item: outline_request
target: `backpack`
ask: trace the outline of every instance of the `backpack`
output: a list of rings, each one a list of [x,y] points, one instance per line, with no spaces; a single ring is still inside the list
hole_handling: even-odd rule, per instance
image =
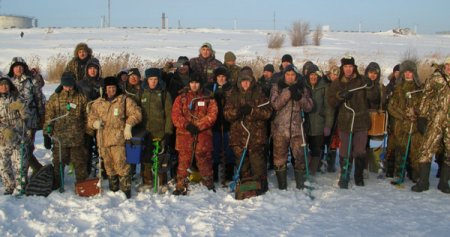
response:
[[[53,182],[54,176],[54,168],[52,164],[48,164],[43,167],[31,176],[31,177],[28,183],[25,188],[25,194],[28,196],[32,195],[41,196],[47,197],[52,191]]]

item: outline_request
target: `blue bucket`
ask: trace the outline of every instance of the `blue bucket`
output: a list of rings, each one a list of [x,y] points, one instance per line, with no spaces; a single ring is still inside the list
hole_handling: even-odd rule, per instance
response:
[[[132,164],[139,164],[141,161],[141,157],[143,153],[144,147],[144,138],[136,137],[134,137],[129,140],[127,140],[125,145],[126,151],[126,159],[127,163]]]

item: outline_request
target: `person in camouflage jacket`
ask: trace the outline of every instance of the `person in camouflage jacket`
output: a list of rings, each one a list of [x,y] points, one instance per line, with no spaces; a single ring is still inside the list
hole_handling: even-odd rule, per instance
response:
[[[211,92],[201,88],[202,81],[197,74],[191,76],[188,88],[175,99],[172,110],[172,119],[173,123],[176,128],[176,143],[175,148],[179,154],[176,190],[172,193],[175,195],[187,195],[188,182],[187,178],[188,174],[187,168],[191,168],[192,163],[191,159],[193,155],[202,179],[202,183],[210,190],[214,190],[212,163],[213,137],[212,128],[217,118],[218,108]]]
[[[215,58],[215,52],[212,47],[210,43],[203,43],[199,50],[199,56],[195,58],[190,59],[190,67],[194,73],[198,75],[203,84],[210,83],[214,82],[214,70],[218,67],[222,65],[222,62],[221,62]]]
[[[405,154],[410,130],[411,128],[411,144],[408,153],[407,162],[412,168],[410,177],[416,182],[418,178],[418,156],[417,152],[422,142],[422,135],[417,130],[415,123],[419,112],[418,110],[422,97],[422,84],[418,76],[416,64],[412,61],[406,60],[400,64],[400,73],[401,81],[395,88],[392,96],[389,101],[388,108],[389,115],[395,119],[396,125],[392,135],[389,139],[393,139],[392,145],[391,149],[397,150],[392,158],[395,160],[394,176],[398,178],[402,176],[402,171],[401,167],[402,163],[402,159]]]
[[[27,115],[24,106],[24,101],[19,96],[19,94],[16,88],[7,76],[2,76],[0,79],[0,175],[5,188],[4,193],[6,195],[12,194],[16,188],[20,192],[24,188],[21,184],[26,183],[27,179],[28,160],[23,152],[24,148],[21,142],[29,138],[26,134],[25,119]],[[22,166],[21,161],[23,161]]]
[[[84,181],[87,177],[87,152],[84,143],[84,137],[86,129],[86,122],[87,116],[86,112],[87,98],[76,88],[74,74],[67,72],[62,75],[61,80],[62,90],[51,95],[46,105],[46,110],[44,127],[45,147],[50,150],[49,137],[53,137],[53,147],[52,151],[53,155],[54,175],[54,189],[59,188],[61,184],[60,169],[60,159],[64,170],[64,166],[73,163],[75,171],[76,182]]]
[[[268,190],[266,161],[264,155],[264,146],[267,140],[266,121],[271,117],[272,111],[269,100],[264,94],[261,89],[257,84],[255,78],[251,75],[241,72],[238,77],[237,83],[237,87],[234,87],[227,98],[224,110],[224,117],[231,123],[230,132],[230,140],[229,144],[233,151],[236,157],[236,163],[238,167],[241,161],[242,155],[248,136],[250,136],[247,153],[242,165],[240,172],[240,177],[244,178],[251,178],[260,182],[262,194]],[[245,126],[250,133],[249,135],[243,126]]]
[[[271,125],[273,141],[274,161],[275,171],[277,178],[279,189],[287,189],[287,168],[286,164],[290,147],[292,156],[295,160],[295,164],[294,171],[296,183],[297,189],[304,189],[305,174],[306,168],[305,164],[304,149],[302,145],[306,143],[303,139],[306,135],[302,128],[303,119],[302,112],[310,112],[314,105],[309,91],[305,86],[304,82],[300,77],[294,66],[290,64],[284,70],[284,75],[277,83],[273,84],[271,91],[271,102],[275,115]]]
[[[412,191],[419,192],[428,190],[429,186],[429,179],[430,167],[433,154],[439,153],[440,144],[444,144],[445,157],[442,165],[438,189],[445,193],[450,193],[450,188],[448,183],[450,176],[450,56],[444,61],[444,65],[439,65],[431,77],[425,84],[423,95],[419,108],[417,123],[417,127],[420,133],[424,135],[423,141],[421,144],[418,152],[419,156],[419,181],[412,187]]]
[[[104,87],[105,94],[93,102],[88,117],[88,127],[97,130],[97,143],[100,155],[104,160],[105,167],[108,177],[110,190],[114,192],[120,189],[129,199],[131,196],[131,184],[130,165],[126,163],[125,146],[125,140],[132,139],[132,128],[142,121],[142,114],[140,108],[133,99],[123,94],[119,87],[119,83],[116,77],[106,77],[104,80]]]
[[[76,46],[73,53],[74,55],[72,59],[68,62],[64,71],[68,71],[73,73],[75,76],[75,80],[78,81],[83,79],[85,75],[87,63],[93,58],[92,51],[92,49],[85,43],[81,42],[76,45]]]

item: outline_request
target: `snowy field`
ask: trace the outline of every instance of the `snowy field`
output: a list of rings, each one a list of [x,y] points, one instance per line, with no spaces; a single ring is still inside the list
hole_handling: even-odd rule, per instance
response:
[[[200,185],[192,185],[189,196],[177,197],[170,194],[157,195],[150,193],[138,193],[133,190],[132,198],[127,200],[123,194],[106,191],[107,181],[103,182],[104,191],[101,197],[84,198],[76,196],[73,189],[74,175],[66,175],[65,193],[54,192],[48,197],[28,197],[0,196],[0,236],[447,236],[450,232],[450,196],[442,193],[436,189],[438,180],[434,178],[437,168],[433,163],[429,191],[422,193],[411,193],[410,188],[413,184],[407,179],[404,190],[393,187],[387,179],[377,179],[375,174],[371,174],[364,187],[355,187],[352,181],[349,190],[340,190],[337,186],[338,173],[319,174],[312,184],[315,189],[312,193],[316,198],[312,200],[302,191],[296,190],[291,166],[289,170],[289,184],[287,192],[278,190],[274,173],[269,171],[269,191],[264,196],[238,201],[225,189],[218,188],[217,193],[210,192]],[[410,51],[421,57],[440,59],[450,55],[450,37],[436,35],[394,36],[390,33],[326,33],[321,46],[309,46],[300,48],[286,47],[279,50],[271,50],[266,47],[266,31],[250,31],[210,30],[205,29],[162,31],[149,29],[55,29],[50,34],[46,28],[25,30],[25,38],[19,39],[20,30],[0,30],[0,69],[6,71],[13,56],[21,56],[26,59],[38,54],[42,68],[46,68],[48,58],[59,53],[71,55],[77,42],[87,42],[93,49],[95,55],[128,52],[145,59],[176,58],[180,55],[195,57],[202,42],[210,42],[216,51],[217,58],[222,61],[225,51],[232,50],[240,58],[250,59],[259,56],[279,59],[285,53],[293,54],[296,65],[301,66],[307,59],[317,62],[325,62],[330,58],[338,58],[347,53],[355,56],[357,63],[378,62],[383,70],[383,77],[387,77],[393,66],[401,60],[405,52]],[[42,134],[37,133],[35,154],[42,163],[51,163],[51,153],[44,149]],[[55,85],[48,85],[44,88],[47,99],[54,89]],[[0,184],[0,195],[4,189]]]

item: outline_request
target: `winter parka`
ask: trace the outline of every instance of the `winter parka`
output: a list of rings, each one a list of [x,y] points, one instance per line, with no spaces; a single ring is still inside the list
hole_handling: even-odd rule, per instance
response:
[[[354,72],[350,78],[346,78],[343,73],[341,68],[341,76],[338,80],[331,82],[327,95],[327,99],[330,106],[338,110],[338,119],[337,123],[340,130],[346,132],[350,132],[353,113],[344,106],[344,99],[339,96],[339,92],[346,90],[354,89],[365,85],[368,83],[356,72]],[[375,103],[379,100],[380,93],[379,92],[379,87],[368,85],[370,86],[353,92],[351,99],[346,104],[355,111],[355,117],[353,129],[354,132],[367,131],[371,125],[368,108],[368,102]],[[357,71],[356,66],[355,71]]]
[[[84,43],[78,43],[74,50],[74,55],[72,59],[70,60],[66,66],[65,71],[67,71],[72,72],[75,76],[75,80],[78,81],[83,79],[84,78],[88,61],[92,59],[93,57],[92,53],[92,49],[88,47],[88,45]],[[85,59],[81,60],[78,56],[78,52],[81,48],[86,50],[88,55]]]
[[[99,130],[102,132],[97,132],[97,140],[101,142],[101,147],[124,146],[125,144],[124,132],[125,124],[129,124],[133,127],[142,121],[142,116],[141,109],[133,99],[123,94],[118,94],[112,101],[108,101],[105,97],[101,97],[94,101],[91,107],[91,110],[88,116],[88,127],[94,130],[93,123],[100,119],[103,123],[103,129]]]
[[[313,87],[307,79],[306,87],[311,91],[311,98],[314,105],[311,111],[306,114],[305,131],[307,131],[307,135],[312,136],[316,136],[323,135],[324,127],[332,128],[333,124],[334,114],[334,110],[328,103],[326,99],[326,94],[328,90],[329,84],[324,79],[319,77],[317,84]]]
[[[213,139],[212,128],[217,118],[218,108],[211,92],[201,88],[200,91],[195,93],[189,90],[182,93],[176,98],[173,105],[171,118],[176,129],[176,142],[175,149],[179,151],[186,150],[191,150],[194,138],[186,128],[189,123],[193,123],[199,130],[198,138],[198,142],[196,150],[197,152],[206,151],[213,151]],[[192,109],[190,109],[190,104]]]
[[[51,127],[49,135],[55,135],[61,142],[61,147],[76,147],[84,145],[84,135],[86,131],[87,113],[86,114],[87,99],[81,91],[80,93],[76,87],[73,90],[67,91],[62,90],[51,95],[46,105],[45,121],[43,133],[48,134],[47,126]],[[68,113],[68,115],[51,122],[51,120],[64,115]]]
[[[301,128],[303,120],[301,113],[302,110],[307,113],[313,109],[314,104],[310,92],[306,87],[302,79],[300,79],[298,74],[296,84],[297,83],[299,88],[303,88],[302,98],[298,101],[291,100],[291,93],[288,84],[286,84],[284,76],[280,81],[272,86],[271,93],[271,103],[275,112],[275,116],[272,122],[271,129],[272,136],[280,136],[286,138],[301,136],[302,132]]]
[[[241,123],[242,120],[244,124],[251,133],[250,138],[249,147],[256,145],[264,145],[267,139],[266,122],[271,116],[272,112],[269,99],[264,94],[253,78],[249,88],[246,92],[242,88],[239,80],[237,83],[237,87],[234,87],[227,98],[224,110],[225,119],[231,123],[230,134],[230,139],[229,143],[230,147],[235,146],[244,147],[248,136],[248,134],[242,126]],[[244,117],[240,112],[240,107],[247,104],[252,107],[252,112],[248,115]]]
[[[0,147],[7,146],[5,147],[10,147],[17,144],[20,144],[21,140],[26,138],[26,130],[27,130],[24,126],[24,120],[27,115],[26,113],[21,114],[19,111],[9,109],[10,104],[17,101],[21,103],[25,102],[18,96],[18,92],[14,85],[9,80],[2,78],[2,80],[7,80],[9,81],[10,89],[9,93],[1,94],[0,95]],[[10,129],[14,132],[14,136],[10,139],[6,140],[4,137],[4,129]]]
[[[203,58],[200,54],[198,57],[190,59],[190,66],[193,72],[194,73],[199,75],[200,79],[203,83],[204,84],[208,83],[212,83],[214,80],[214,70],[223,64],[221,62],[215,58],[214,54],[213,53],[210,57],[206,58]]]

